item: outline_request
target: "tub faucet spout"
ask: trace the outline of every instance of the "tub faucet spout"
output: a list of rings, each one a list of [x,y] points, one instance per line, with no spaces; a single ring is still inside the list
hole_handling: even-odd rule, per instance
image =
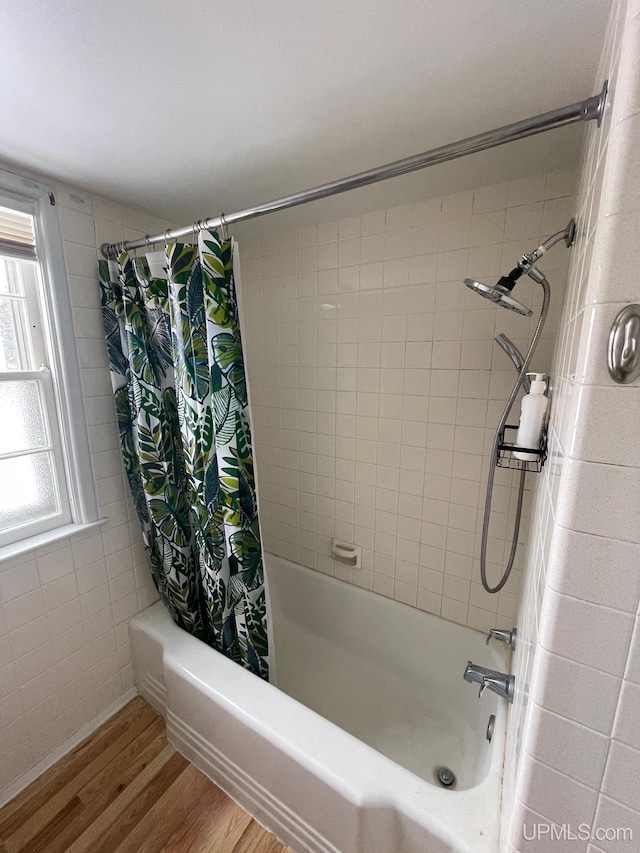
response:
[[[515,678],[513,675],[504,673],[473,664],[470,660],[468,662],[464,672],[464,679],[471,683],[477,683],[480,685],[479,694],[479,698],[483,693],[487,687],[493,692],[510,702],[513,702],[514,694]]]

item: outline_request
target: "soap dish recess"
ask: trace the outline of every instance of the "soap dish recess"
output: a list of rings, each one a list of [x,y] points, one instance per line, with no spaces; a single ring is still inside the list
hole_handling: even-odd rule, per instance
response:
[[[361,546],[333,539],[332,544],[332,558],[337,561],[352,568],[361,569],[361,562],[362,550]]]

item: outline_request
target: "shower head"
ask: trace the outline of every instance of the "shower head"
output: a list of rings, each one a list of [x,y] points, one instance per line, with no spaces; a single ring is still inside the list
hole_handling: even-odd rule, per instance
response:
[[[511,293],[510,288],[500,283],[507,277],[503,277],[496,285],[491,286],[473,279],[465,278],[464,283],[473,290],[496,304],[520,314],[528,317],[533,313],[531,309],[514,299]]]
[[[501,306],[527,317],[532,315],[532,310],[515,299],[511,294],[519,278],[525,273],[540,285],[548,286],[544,274],[536,266],[537,261],[551,248],[563,239],[568,247],[573,244],[576,231],[576,221],[572,218],[566,228],[554,234],[535,249],[532,253],[523,255],[515,268],[510,271],[506,276],[502,276],[495,285],[491,286],[474,279],[465,278],[464,283],[480,295]]]

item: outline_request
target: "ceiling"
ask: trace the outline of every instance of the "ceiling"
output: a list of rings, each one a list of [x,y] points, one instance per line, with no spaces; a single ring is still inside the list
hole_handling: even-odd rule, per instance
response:
[[[601,87],[594,83],[610,0],[396,0],[179,0],[94,0],[88,4],[72,0],[0,0],[3,32],[0,80],[0,158],[124,201],[182,224],[209,215],[237,210],[585,98]],[[406,177],[342,202],[342,210],[379,206],[378,198],[394,204],[417,193],[435,195],[575,161],[581,130],[570,127]]]

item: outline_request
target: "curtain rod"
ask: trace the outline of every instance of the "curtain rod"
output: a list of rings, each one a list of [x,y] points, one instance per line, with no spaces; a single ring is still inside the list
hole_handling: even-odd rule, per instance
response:
[[[166,242],[193,234],[194,230],[210,229],[250,219],[317,200],[445,162],[543,132],[578,122],[596,120],[599,127],[603,117],[609,82],[605,81],[601,93],[585,100],[526,119],[406,158],[250,208],[229,214],[223,214],[157,235],[113,244],[104,243],[100,248],[104,258],[115,257],[120,252]]]

